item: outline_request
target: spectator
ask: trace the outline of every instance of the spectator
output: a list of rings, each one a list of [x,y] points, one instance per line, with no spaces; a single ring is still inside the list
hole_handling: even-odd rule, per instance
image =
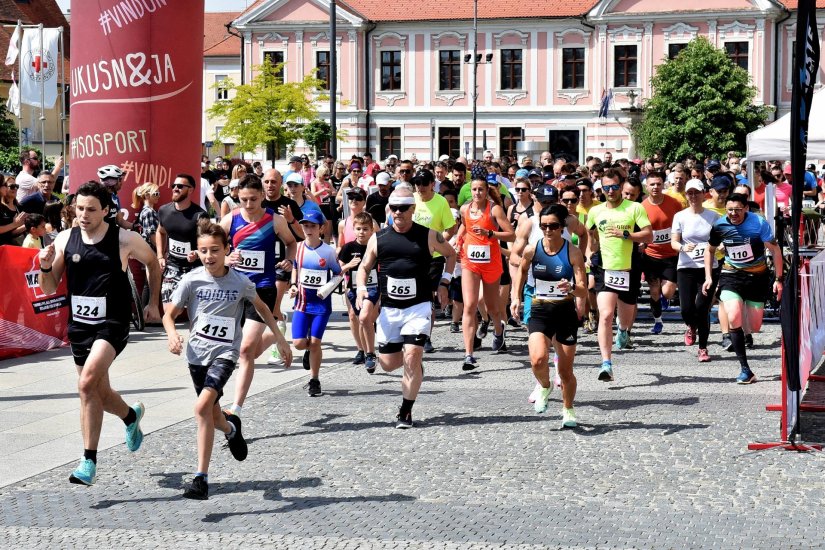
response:
[[[147,182],[133,190],[132,208],[137,212],[139,209],[138,218],[138,223],[141,228],[141,236],[153,250],[156,250],[155,236],[159,223],[159,217],[154,207],[159,200],[160,194],[158,184]]]
[[[229,184],[229,195],[226,196],[221,203],[220,216],[222,218],[239,207],[238,197],[239,195],[239,179],[235,179],[233,178]]]
[[[4,180],[0,181],[0,245],[13,245],[19,243],[18,237],[25,232],[25,224],[26,214],[20,211],[16,196],[18,186],[13,176],[7,176]]]
[[[43,215],[39,214],[28,214],[26,217],[25,226],[27,234],[23,242],[23,248],[30,248],[39,249],[43,248],[43,244],[42,239],[46,232],[46,221]]]
[[[308,155],[304,154],[300,156],[301,165],[300,166],[300,173],[303,179],[306,188],[310,188],[311,183],[314,178],[315,180],[316,173],[315,168],[311,164]]]
[[[58,201],[53,195],[54,181],[54,176],[50,173],[45,171],[40,173],[37,179],[38,191],[29,195],[20,201],[20,207],[24,212],[29,213],[43,214],[45,207],[48,203]]]
[[[49,246],[54,241],[61,230],[62,221],[61,218],[61,213],[64,207],[63,203],[59,201],[48,203],[44,209],[43,215],[46,221],[46,231],[43,237],[43,247]]]
[[[67,194],[63,202],[64,206],[61,212],[61,230],[69,229],[73,227],[77,224],[76,219],[76,212],[75,208],[76,204],[76,194]]]
[[[36,150],[26,150],[21,153],[20,158],[22,169],[18,175],[16,181],[19,187],[17,191],[17,200],[22,203],[23,199],[30,195],[34,194],[39,190],[37,186],[38,181],[35,176],[40,170],[40,162]],[[63,158],[58,156],[51,174],[53,184],[62,169],[63,165]]]

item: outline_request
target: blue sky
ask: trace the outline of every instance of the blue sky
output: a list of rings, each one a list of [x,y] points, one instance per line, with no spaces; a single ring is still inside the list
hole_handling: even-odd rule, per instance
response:
[[[247,6],[252,4],[253,0],[205,0],[205,5],[206,11],[214,12],[215,11],[239,11],[245,9]],[[65,11],[71,5],[71,0],[57,0],[58,5]]]

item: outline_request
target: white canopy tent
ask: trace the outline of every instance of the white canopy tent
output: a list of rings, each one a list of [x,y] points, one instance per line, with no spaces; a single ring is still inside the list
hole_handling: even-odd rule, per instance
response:
[[[775,160],[791,160],[790,143],[791,114],[789,113],[770,124],[747,135],[747,162]],[[807,158],[817,160],[825,160],[825,87],[814,93],[810,116]]]

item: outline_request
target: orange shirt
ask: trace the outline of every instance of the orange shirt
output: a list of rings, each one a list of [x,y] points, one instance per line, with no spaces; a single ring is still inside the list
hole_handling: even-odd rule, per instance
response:
[[[671,232],[674,215],[683,209],[681,203],[676,199],[668,195],[663,195],[663,202],[658,205],[652,204],[649,197],[645,199],[642,203],[652,227],[654,238],[653,243],[647,244],[645,248],[644,253],[653,258],[661,259],[675,257],[679,253],[671,247]]]

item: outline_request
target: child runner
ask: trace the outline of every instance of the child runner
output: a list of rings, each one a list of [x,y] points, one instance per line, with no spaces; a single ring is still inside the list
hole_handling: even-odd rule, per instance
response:
[[[247,457],[247,445],[242,435],[240,417],[221,411],[219,403],[224,387],[236,366],[242,337],[241,324],[246,300],[250,301],[275,336],[276,343],[287,366],[291,363],[291,350],[280,332],[270,310],[256,293],[255,284],[245,276],[225,266],[225,257],[229,253],[228,236],[220,225],[202,219],[198,226],[197,253],[203,265],[184,275],[172,295],[171,306],[163,317],[170,352],[180,355],[184,341],[175,328],[175,318],[187,308],[190,319],[190,334],[186,347],[186,358],[197,396],[195,411],[197,421],[198,469],[192,482],[182,497],[200,500],[208,500],[208,469],[213,446],[215,429],[222,431],[226,436],[231,453],[236,460],[241,461]]]

